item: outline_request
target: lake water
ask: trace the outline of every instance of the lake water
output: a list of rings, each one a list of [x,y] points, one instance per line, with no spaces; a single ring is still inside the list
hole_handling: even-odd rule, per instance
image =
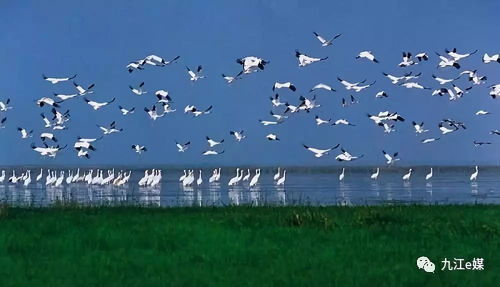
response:
[[[234,169],[224,169],[219,183],[208,183],[208,177],[212,174],[212,169],[203,169],[203,185],[184,188],[177,179],[183,174],[182,170],[163,170],[163,177],[160,187],[138,187],[138,181],[144,174],[144,170],[134,170],[129,184],[118,187],[109,185],[105,186],[89,185],[82,183],[63,184],[59,187],[46,187],[44,182],[34,182],[39,169],[31,169],[33,182],[26,187],[21,183],[13,184],[6,181],[0,184],[0,202],[14,206],[49,206],[59,202],[98,206],[120,205],[169,206],[281,205],[369,205],[398,203],[447,204],[500,204],[500,168],[480,168],[478,180],[472,183],[469,178],[474,171],[473,167],[434,168],[434,176],[430,181],[425,181],[425,175],[429,172],[428,168],[415,168],[410,181],[404,182],[401,178],[408,170],[394,167],[381,169],[378,180],[371,180],[370,176],[374,168],[346,168],[344,181],[339,181],[340,169],[335,168],[301,169],[287,169],[287,178],[284,186],[276,186],[273,179],[276,169],[263,170],[257,187],[249,188],[248,181],[233,187],[228,187],[227,183],[235,174]],[[7,169],[7,179],[11,174],[11,170]],[[26,170],[17,169],[17,175]],[[195,170],[196,179],[199,171]]]

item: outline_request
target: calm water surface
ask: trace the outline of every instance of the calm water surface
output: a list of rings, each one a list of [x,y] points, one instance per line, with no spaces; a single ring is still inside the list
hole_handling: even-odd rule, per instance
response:
[[[34,182],[39,169],[31,169],[33,182],[27,188],[21,183],[14,184],[6,182],[0,184],[0,202],[14,206],[49,206],[59,202],[98,206],[120,205],[169,206],[282,205],[368,205],[402,203],[470,204],[474,203],[491,204],[500,204],[500,168],[480,168],[478,180],[474,182],[469,181],[470,174],[474,172],[474,168],[434,168],[434,176],[430,181],[425,181],[425,175],[429,172],[429,168],[415,168],[410,181],[403,182],[402,177],[408,170],[394,167],[381,169],[378,180],[371,180],[370,176],[375,170],[371,168],[346,168],[344,181],[339,181],[340,169],[317,169],[313,170],[295,169],[288,169],[285,186],[276,186],[272,178],[277,170],[262,170],[260,184],[250,189],[247,182],[228,188],[227,183],[235,174],[234,168],[223,170],[220,183],[207,183],[212,169],[203,169],[203,185],[184,188],[177,179],[183,174],[182,170],[163,170],[163,177],[160,187],[138,187],[138,181],[144,174],[144,170],[133,170],[130,182],[122,187],[89,185],[85,183],[73,183],[68,186],[65,182],[59,187],[45,187],[45,174],[41,183]],[[20,175],[26,169],[16,169],[16,174]],[[8,178],[12,174],[12,169],[6,169]],[[197,178],[199,170],[194,170]]]

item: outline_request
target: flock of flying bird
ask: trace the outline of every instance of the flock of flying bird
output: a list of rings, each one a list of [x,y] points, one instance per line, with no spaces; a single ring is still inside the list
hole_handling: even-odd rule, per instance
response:
[[[437,88],[426,87],[418,82],[423,73],[406,72],[401,75],[383,74],[392,84],[410,89],[430,90],[432,96],[447,96],[451,102],[459,100],[476,86],[482,85],[487,81],[487,77],[476,70],[461,70],[460,61],[475,54],[477,50],[470,52],[460,52],[455,49],[445,49],[445,53],[432,55],[422,52],[417,53],[403,52],[401,62],[396,66],[403,68],[423,64],[436,56],[439,69],[450,69],[460,71],[454,78],[446,79],[433,74],[430,76],[439,84]],[[79,85],[76,74],[68,77],[50,77],[43,75],[43,79],[54,86],[72,82],[75,89],[73,94],[54,93],[51,97],[42,97],[35,102],[41,109],[44,130],[39,133],[40,144],[31,143],[31,149],[45,157],[54,157],[67,146],[59,143],[57,134],[66,130],[71,117],[70,110],[63,110],[64,102],[79,99],[94,111],[105,110],[116,101],[115,97],[102,101],[93,98],[95,85]],[[271,89],[275,95],[270,98],[272,120],[257,120],[264,126],[275,126],[283,123],[288,118],[299,112],[311,112],[320,106],[315,97],[300,96],[299,103],[295,105],[282,101],[277,91],[282,90],[297,91],[296,85],[291,82],[275,82]],[[177,111],[167,90],[158,90],[153,93],[155,97],[150,97],[144,81],[136,86],[129,85],[130,92],[145,99],[154,98],[156,102],[142,109],[151,120],[155,121]],[[78,157],[90,158],[100,139],[124,131],[114,120],[108,125],[97,125],[103,135],[91,137],[78,137],[73,145]],[[230,85],[256,72],[263,72],[270,61],[256,56],[246,56],[235,61],[242,69],[234,76],[222,74],[222,78]],[[395,132],[395,125],[406,120],[404,116],[395,111],[382,111],[376,114],[367,114],[367,118],[386,133]],[[151,55],[129,63],[125,69],[130,73],[137,73],[149,66],[164,67],[178,63],[180,55],[168,60],[156,55]],[[354,155],[338,144],[327,147],[313,147],[304,143],[303,147],[317,158],[325,156],[337,149],[341,150],[334,158],[340,162],[349,162],[362,158],[364,154]],[[338,83],[348,91],[357,93],[375,86],[376,81],[350,81],[337,76]],[[444,119],[437,124],[442,136],[467,129],[464,123],[454,119]],[[205,156],[214,156],[223,154],[224,139],[217,139],[206,136],[207,148],[201,154]],[[328,57],[313,57],[296,49],[295,54],[300,68],[328,60]],[[7,115],[12,110],[11,99],[0,99],[0,129],[8,126]],[[249,170],[245,177],[244,171],[238,169],[229,186],[249,179],[251,186],[256,184],[260,175],[259,169],[251,179]],[[187,105],[182,111],[195,117],[207,116],[212,112],[213,106],[199,108],[194,105]],[[328,119],[315,115],[316,125],[335,125],[356,126],[347,119]],[[200,65],[195,68],[186,67],[188,79],[194,83],[206,78]],[[313,33],[322,47],[327,47],[342,39],[340,33],[328,39],[313,31]],[[381,62],[372,51],[361,51],[354,59],[377,63]],[[155,170],[150,174],[146,173],[140,184],[150,185],[155,183],[155,178],[161,178],[161,171]],[[308,92],[336,92],[336,88],[324,83],[317,83]],[[500,63],[500,54],[490,55],[486,53],[482,57],[483,64]],[[180,180],[183,185],[190,185],[195,183],[194,171],[186,172]],[[417,135],[422,135],[429,131],[421,121],[411,121]],[[388,166],[399,160],[397,152],[389,153],[384,150],[382,154],[385,158]],[[35,131],[31,128],[17,127],[22,139],[32,138]],[[234,130],[229,132],[236,142],[244,141],[246,137],[244,130]],[[126,107],[116,104],[123,116],[132,116],[136,111],[136,107]],[[138,143],[130,143],[131,150],[139,154],[149,151],[147,147]],[[495,99],[500,97],[500,84],[490,85],[490,97]],[[177,152],[187,152],[192,142],[176,142]],[[82,175],[77,174],[66,178],[71,181],[93,179],[90,174]],[[349,99],[342,98],[342,106],[354,105],[359,101],[351,94]],[[440,140],[442,137],[428,137],[420,139],[422,144],[428,144]],[[386,98],[390,96],[384,90],[374,92],[375,98]],[[265,138],[270,141],[279,141],[280,137],[275,133],[268,133]],[[460,87],[456,81],[465,77],[468,87]],[[54,185],[61,177],[49,172],[47,176],[51,180],[55,178]],[[479,109],[474,115],[485,116],[492,113]],[[220,176],[216,168],[210,180],[217,181]],[[492,144],[488,142],[474,140],[474,145],[479,146]],[[285,173],[277,178],[277,184],[283,184],[285,180]],[[114,172],[108,171],[108,178],[115,180]],[[491,130],[491,135],[500,135],[500,130]],[[98,176],[106,183],[102,170]],[[25,181],[30,174],[26,173],[22,177]],[[409,179],[412,169],[403,179]],[[202,180],[200,171],[197,182]],[[126,175],[120,174],[119,178],[124,179]],[[372,177],[378,177],[378,170]]]

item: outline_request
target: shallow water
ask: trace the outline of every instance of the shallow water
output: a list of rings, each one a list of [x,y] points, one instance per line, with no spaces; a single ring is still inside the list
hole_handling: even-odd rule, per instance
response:
[[[248,181],[233,187],[227,187],[228,180],[235,175],[234,169],[223,170],[220,183],[208,183],[208,179],[211,174],[211,169],[203,169],[203,185],[184,188],[178,181],[183,172],[179,170],[163,170],[163,178],[160,186],[153,188],[137,186],[145,170],[133,170],[130,182],[123,186],[90,186],[85,183],[73,183],[69,185],[65,183],[59,187],[46,187],[44,182],[32,182],[27,188],[21,183],[14,184],[6,182],[0,184],[0,202],[14,206],[49,206],[58,202],[84,205],[101,206],[128,205],[159,206],[189,206],[264,205],[370,205],[395,203],[454,204],[478,203],[485,204],[500,204],[500,168],[480,168],[478,180],[472,183],[469,178],[474,169],[469,167],[465,168],[434,168],[434,177],[428,181],[424,180],[429,168],[415,168],[410,181],[404,182],[402,177],[408,170],[394,167],[381,169],[378,180],[371,180],[370,176],[374,168],[346,168],[344,181],[339,181],[340,169],[288,169],[285,186],[276,186],[273,180],[275,170],[263,170],[257,187],[249,188]],[[33,181],[40,170],[32,169]],[[20,174],[26,170],[17,169],[16,174]],[[11,170],[7,169],[7,179],[11,174]]]

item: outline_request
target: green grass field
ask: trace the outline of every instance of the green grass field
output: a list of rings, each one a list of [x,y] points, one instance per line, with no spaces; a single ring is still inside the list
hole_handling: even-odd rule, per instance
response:
[[[377,207],[273,207],[179,208],[161,209],[128,207],[106,208],[88,208],[60,207],[45,209],[0,208],[0,286],[264,286],[500,286],[500,206],[382,206]],[[441,261],[444,257],[471,259],[475,257],[484,258],[485,271],[441,271]],[[416,258],[423,255],[429,257],[437,266],[433,274],[416,269]]]

